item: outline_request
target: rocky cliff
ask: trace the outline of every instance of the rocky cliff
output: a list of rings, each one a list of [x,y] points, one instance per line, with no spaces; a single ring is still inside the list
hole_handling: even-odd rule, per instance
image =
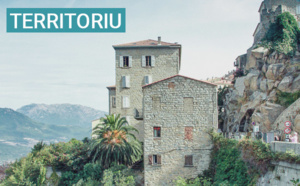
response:
[[[275,51],[271,53],[268,49],[254,46],[248,51],[244,69],[245,75],[236,78],[234,88],[228,90],[228,92],[224,98],[224,113],[221,114],[224,121],[222,128],[224,132],[252,131],[253,124],[259,125],[261,132],[276,131],[280,128],[281,130],[280,124],[275,124],[275,121],[278,117],[288,106],[278,104],[279,99],[278,94],[281,92],[294,93],[300,90],[300,53],[298,52],[292,57],[281,54]],[[299,119],[295,124],[294,119],[299,117],[299,110],[296,109],[294,113],[291,113],[289,118],[285,118],[294,122],[294,128],[297,128],[296,125],[300,126]]]

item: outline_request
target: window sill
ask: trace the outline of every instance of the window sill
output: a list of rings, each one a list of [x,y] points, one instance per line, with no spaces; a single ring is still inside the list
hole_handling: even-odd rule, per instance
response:
[[[125,69],[129,69],[133,67],[120,67],[118,68]]]
[[[156,167],[161,167],[161,164],[154,164],[151,166]]]
[[[195,166],[193,165],[185,165],[183,166],[189,168],[190,167],[191,168]]]
[[[142,68],[154,68],[154,66],[145,66]]]
[[[161,137],[154,137],[154,140],[161,140]]]

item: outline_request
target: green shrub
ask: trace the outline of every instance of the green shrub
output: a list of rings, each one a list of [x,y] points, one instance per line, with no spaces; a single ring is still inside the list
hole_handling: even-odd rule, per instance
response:
[[[291,93],[278,91],[277,94],[277,99],[276,103],[277,103],[283,106],[287,107],[294,103],[296,100],[300,98],[300,91],[294,92],[296,93]]]
[[[286,55],[293,56],[297,48],[297,44],[299,41],[299,35],[300,31],[296,20],[293,15],[292,15],[288,12],[284,12],[277,17],[275,23],[272,23],[262,42],[262,46]]]

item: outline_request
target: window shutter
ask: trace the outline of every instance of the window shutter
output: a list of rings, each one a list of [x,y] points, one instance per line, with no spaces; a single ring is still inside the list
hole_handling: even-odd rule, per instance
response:
[[[129,67],[132,67],[132,56],[129,56]]]
[[[149,78],[148,77],[150,76],[145,76],[144,79],[144,83],[145,85],[149,84]]]
[[[152,82],[152,76],[148,76],[148,84],[151,84]]]
[[[130,76],[125,76],[126,82],[126,87],[130,87]]]
[[[126,118],[127,124],[129,124],[130,120],[129,116],[124,117]]]
[[[296,14],[300,14],[300,5],[297,5],[296,10]]]
[[[157,155],[157,164],[160,165],[161,165],[161,155]]]
[[[146,67],[146,56],[142,56],[142,67]]]
[[[155,56],[151,56],[151,66],[155,66]]]
[[[123,95],[122,100],[123,104],[122,102],[123,108],[126,108],[126,97],[124,96]]]
[[[127,85],[126,84],[126,76],[122,76],[122,86],[124,89]]]
[[[152,162],[153,156],[152,155],[148,155],[148,160],[149,160],[148,164],[150,165],[154,164],[152,163],[153,161]]]
[[[126,96],[125,100],[126,98],[126,108],[129,108],[130,106],[130,101],[129,96]]]
[[[123,56],[120,56],[119,64],[120,62],[119,66],[122,67],[123,67]]]

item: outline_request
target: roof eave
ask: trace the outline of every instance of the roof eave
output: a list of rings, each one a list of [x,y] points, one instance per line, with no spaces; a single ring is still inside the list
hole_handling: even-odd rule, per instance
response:
[[[131,48],[181,48],[181,45],[160,45],[146,46],[148,45],[142,46],[119,46],[113,45],[112,47],[115,49]]]

